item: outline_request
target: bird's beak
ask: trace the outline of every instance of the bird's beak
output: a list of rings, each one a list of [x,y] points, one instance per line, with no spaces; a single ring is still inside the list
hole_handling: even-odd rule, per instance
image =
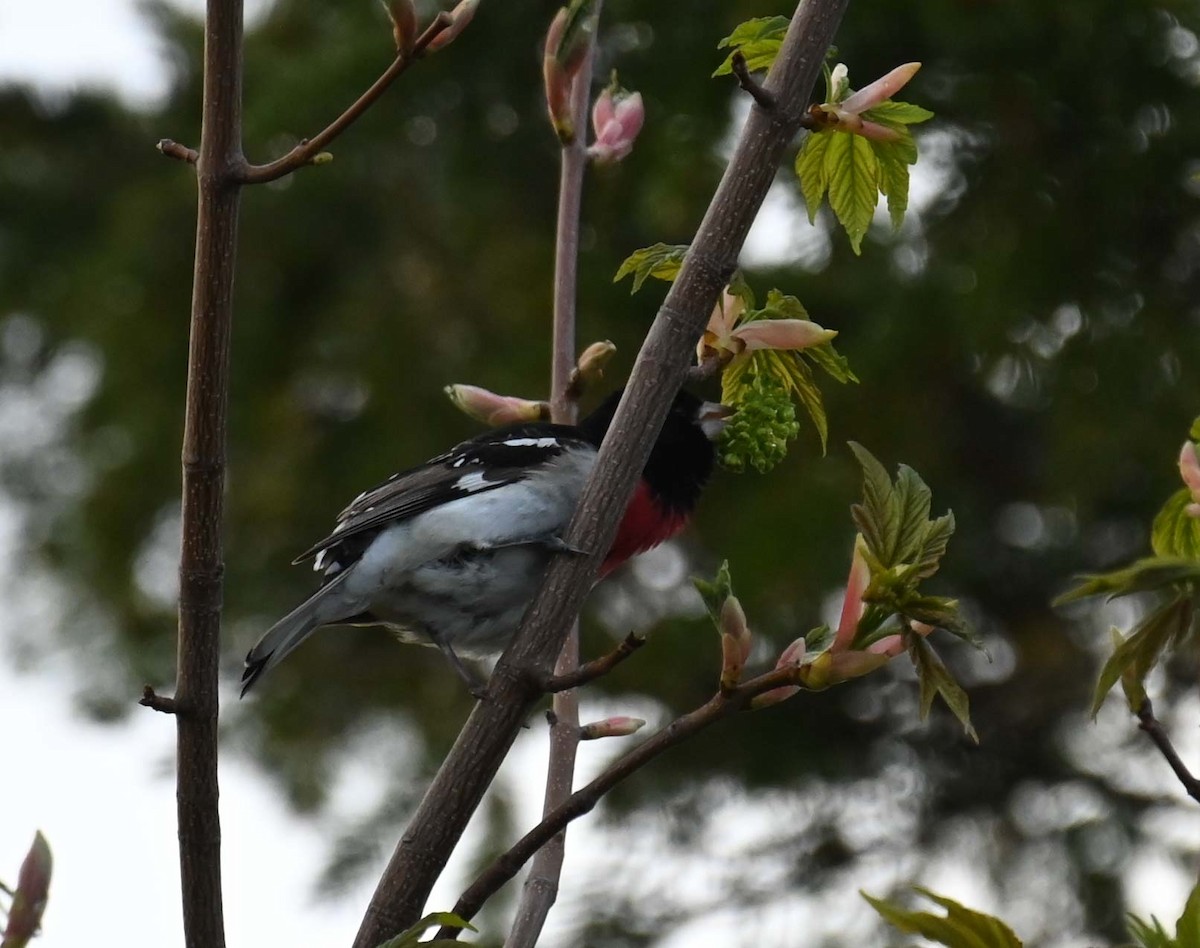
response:
[[[698,423],[705,436],[711,441],[715,441],[720,435],[730,417],[736,412],[735,408],[718,403],[704,402],[700,407],[697,417]]]

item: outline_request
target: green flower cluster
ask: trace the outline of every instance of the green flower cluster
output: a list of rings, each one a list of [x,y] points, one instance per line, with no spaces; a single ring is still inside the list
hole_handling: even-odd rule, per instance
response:
[[[738,410],[726,426],[720,444],[720,460],[723,466],[741,474],[749,464],[762,474],[768,471],[785,458],[787,451],[786,442],[796,437],[799,431],[794,405],[786,383],[775,376],[757,373],[751,385],[744,388],[735,406]]]

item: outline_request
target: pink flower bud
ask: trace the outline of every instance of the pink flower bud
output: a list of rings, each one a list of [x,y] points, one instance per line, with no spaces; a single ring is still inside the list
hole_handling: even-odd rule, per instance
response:
[[[392,24],[394,41],[397,51],[406,57],[411,51],[417,35],[418,23],[415,9],[411,0],[384,0],[384,5]]]
[[[46,840],[39,831],[19,870],[17,886],[8,914],[8,918],[1,942],[5,948],[23,948],[37,932],[47,903],[49,886],[52,872],[52,856]]]
[[[473,19],[480,0],[461,0],[451,12],[451,24],[431,40],[426,47],[426,51],[432,53],[444,48],[456,39]]]
[[[569,144],[575,140],[574,122],[571,113],[571,97],[574,83],[584,64],[594,26],[590,9],[571,9],[564,7],[558,11],[549,28],[544,49],[543,69],[545,90],[549,117],[560,142]]]
[[[775,667],[779,668],[795,666],[797,667],[802,664],[806,654],[807,643],[805,637],[800,637],[784,649],[777,660]]]
[[[912,79],[922,66],[921,62],[911,62],[895,68],[884,76],[846,98],[839,105],[846,113],[859,114],[873,108],[897,93]]]
[[[1185,485],[1189,490],[1194,502],[1200,503],[1200,460],[1197,455],[1196,446],[1193,442],[1187,440],[1182,447],[1178,463],[1180,474]]]
[[[614,92],[611,87],[605,89],[596,101],[592,114],[595,141],[588,150],[588,154],[599,163],[614,163],[621,160],[629,154],[643,125],[645,116],[643,99],[639,93]]]
[[[582,726],[580,730],[580,740],[592,740],[607,737],[616,737],[633,735],[647,723],[642,719],[625,716],[616,716]]]
[[[734,596],[730,596],[722,603],[718,618],[718,623],[721,634],[722,656],[721,688],[726,691],[735,687],[739,683],[752,646],[752,636],[743,610],[738,599]]]
[[[545,420],[549,418],[549,406],[547,402],[527,400],[511,396],[503,396],[477,386],[460,384],[446,386],[444,391],[456,407],[475,419],[492,426],[507,424]]]
[[[616,345],[607,340],[590,344],[580,355],[577,361],[576,369],[579,379],[584,383],[590,383],[600,380],[603,376],[604,369],[616,351]]]
[[[823,344],[836,337],[838,331],[828,330],[809,320],[799,319],[762,319],[745,323],[732,332],[733,338],[741,342],[744,350],[770,349],[779,350],[800,350]]]

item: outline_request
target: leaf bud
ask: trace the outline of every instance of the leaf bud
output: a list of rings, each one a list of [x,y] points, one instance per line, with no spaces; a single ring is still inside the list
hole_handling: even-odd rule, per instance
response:
[[[444,391],[456,407],[471,417],[492,426],[545,420],[549,418],[549,405],[545,402],[522,399],[517,397],[499,395],[481,387],[462,384],[445,386]]]
[[[580,740],[591,740],[608,737],[618,737],[632,735],[646,725],[645,720],[633,717],[623,716],[615,716],[585,725],[580,728]]]

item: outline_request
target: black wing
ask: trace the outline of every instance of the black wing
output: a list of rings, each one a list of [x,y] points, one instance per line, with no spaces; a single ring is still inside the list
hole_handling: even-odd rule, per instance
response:
[[[408,519],[447,502],[518,482],[571,447],[594,447],[571,426],[535,424],[496,429],[460,444],[450,451],[419,466],[393,475],[377,486],[361,494],[337,516],[337,525],[332,533],[309,548],[292,562],[296,565],[327,549],[342,567],[357,559],[373,537],[387,525]]]

